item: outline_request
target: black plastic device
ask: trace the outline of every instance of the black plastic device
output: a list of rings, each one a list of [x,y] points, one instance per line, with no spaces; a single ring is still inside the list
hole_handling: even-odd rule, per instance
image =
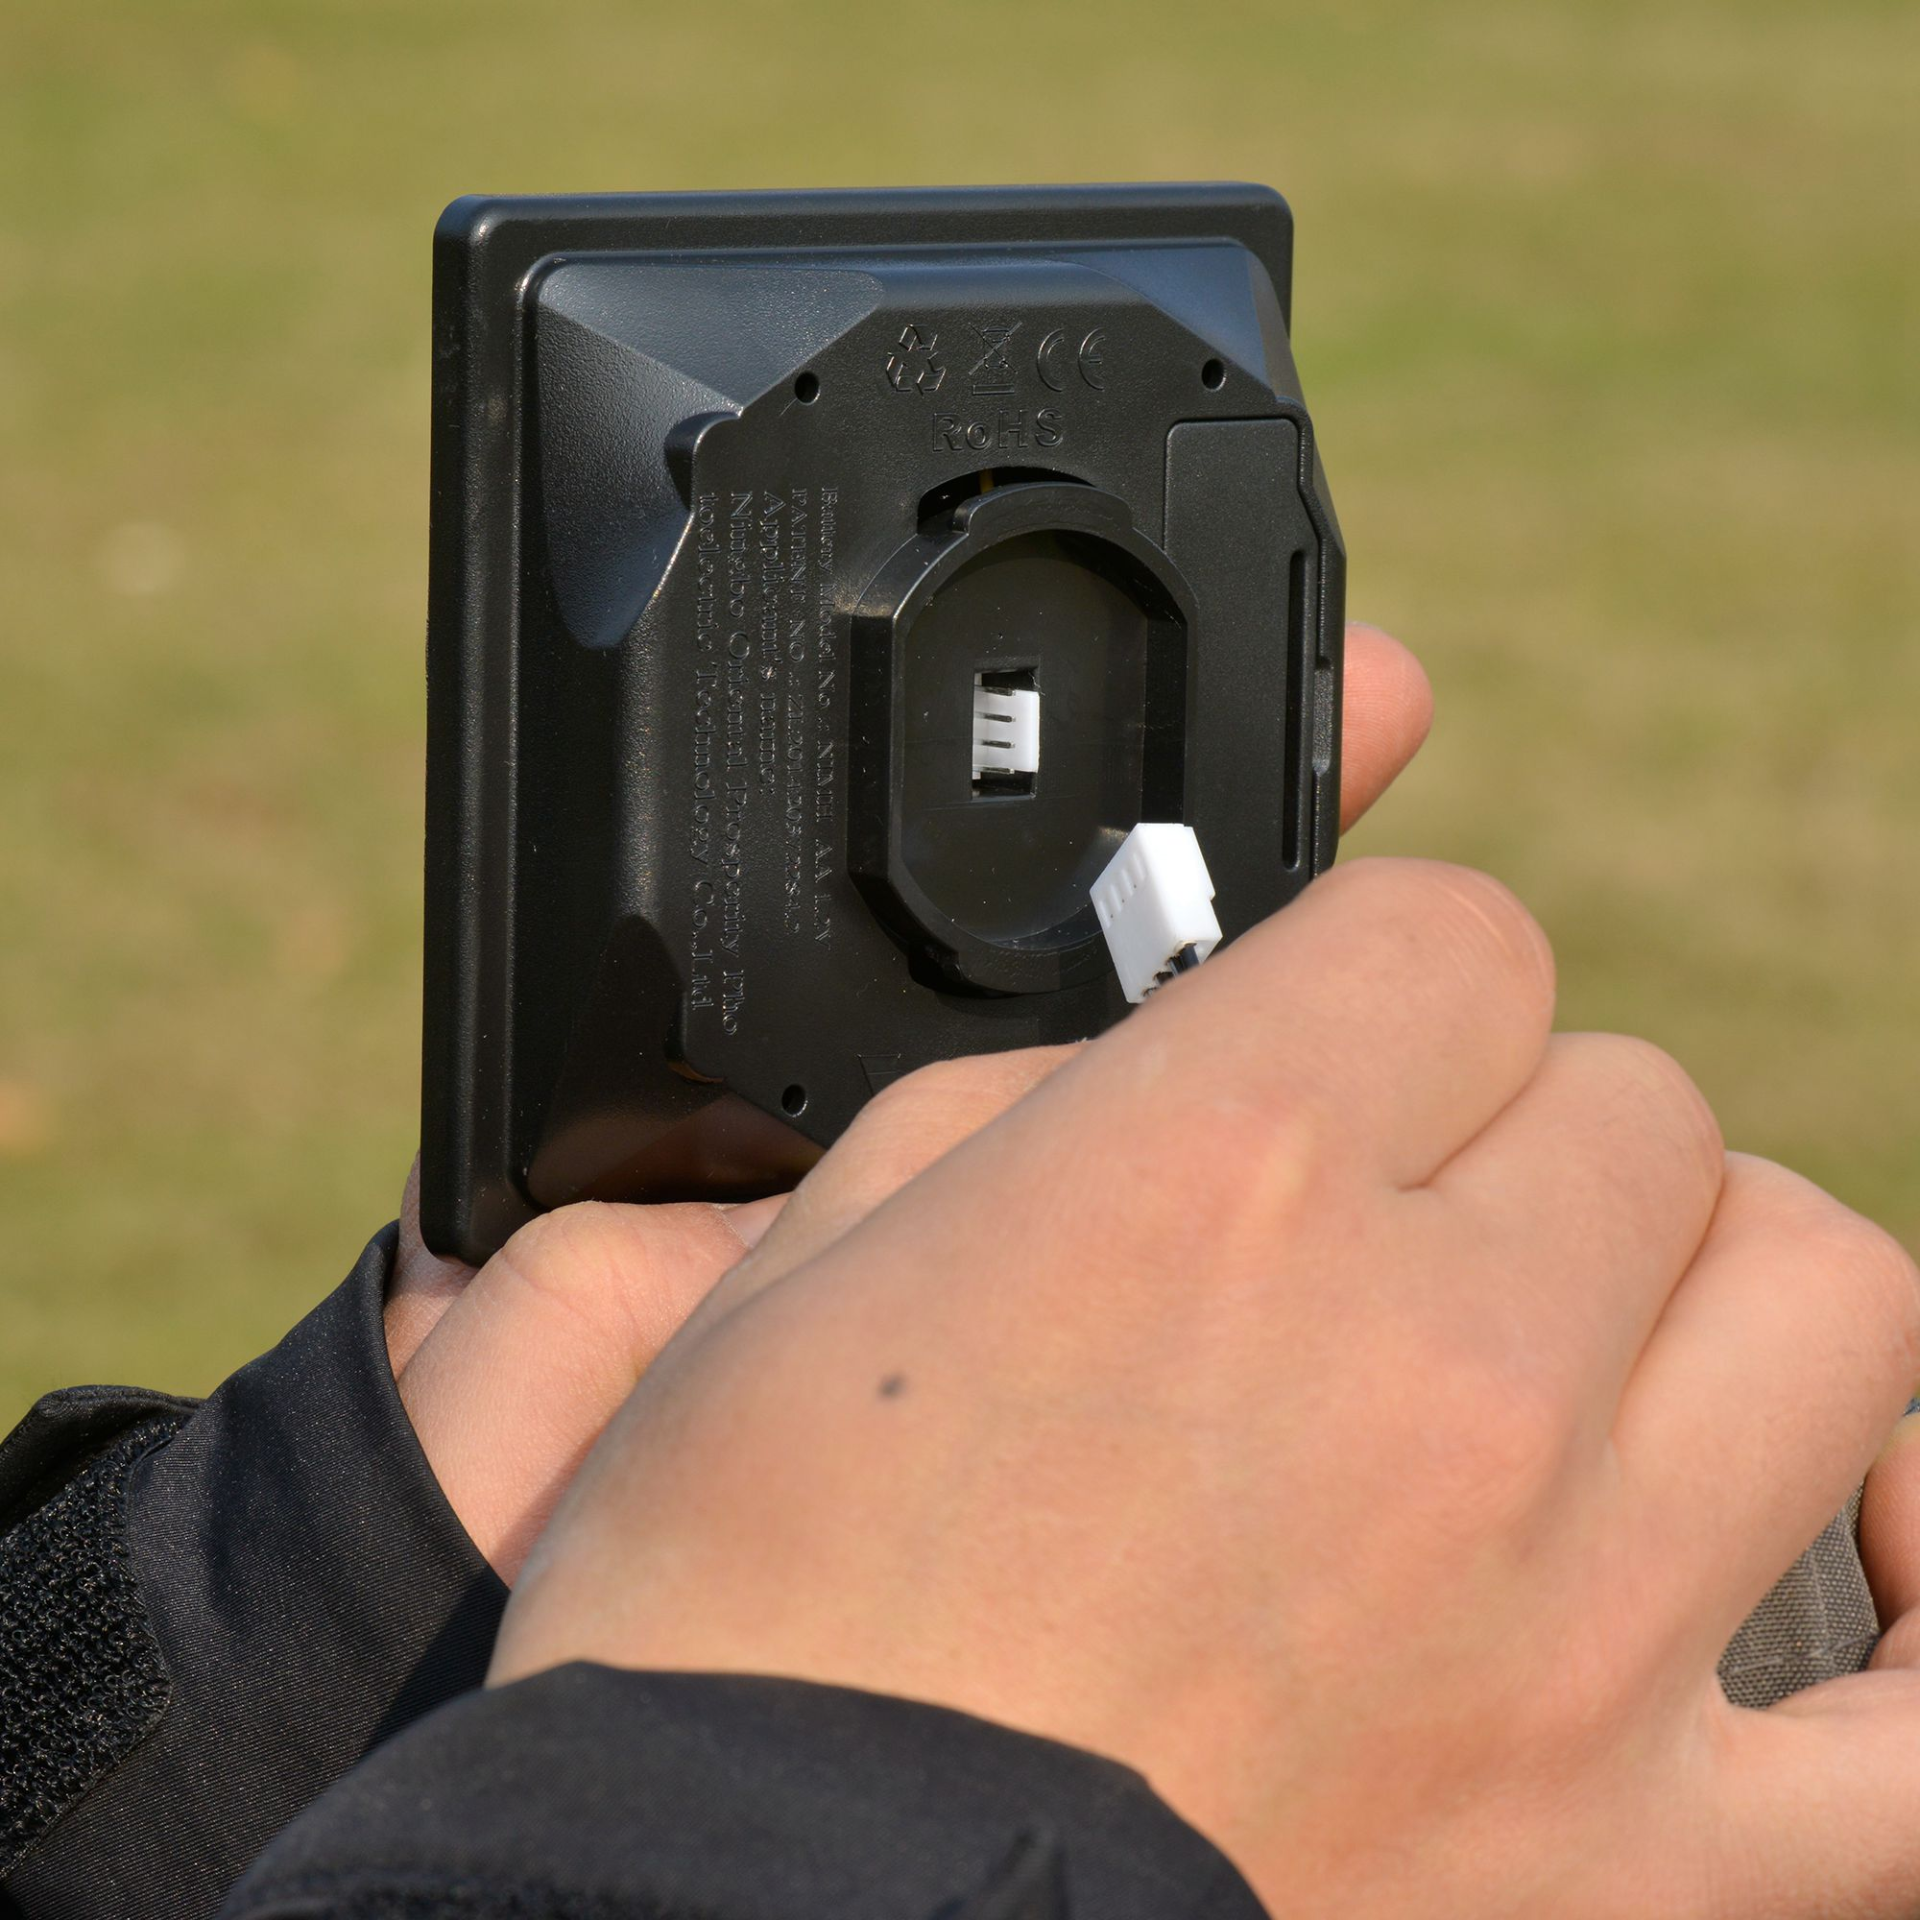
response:
[[[1095,1035],[1127,1012],[1087,891],[1136,822],[1185,821],[1200,835],[1226,939],[1288,901],[1335,852],[1344,559],[1289,346],[1292,221],[1283,201],[1257,186],[1158,186],[462,199],[435,234],[422,1218],[430,1246],[477,1262],[536,1212],[578,1199],[748,1198],[792,1184],[887,1082],[932,1059]],[[1039,695],[1038,767],[976,773],[971,709],[977,689]]]

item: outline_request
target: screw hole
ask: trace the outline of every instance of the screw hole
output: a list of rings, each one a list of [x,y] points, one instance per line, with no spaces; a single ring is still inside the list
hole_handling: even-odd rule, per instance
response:
[[[1218,358],[1210,358],[1203,365],[1200,372],[1201,381],[1208,389],[1218,389],[1223,385],[1226,377],[1226,369],[1224,363]]]
[[[781,1104],[784,1111],[790,1116],[797,1117],[803,1113],[808,1103],[808,1094],[804,1086],[796,1083],[788,1086],[781,1095]]]
[[[802,404],[812,404],[818,396],[821,386],[821,382],[816,374],[809,370],[801,373],[795,380],[793,389],[796,399]]]

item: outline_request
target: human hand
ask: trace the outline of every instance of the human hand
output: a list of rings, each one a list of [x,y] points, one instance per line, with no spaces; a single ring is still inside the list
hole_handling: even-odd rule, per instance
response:
[[[1920,1676],[1886,1671],[1827,1683],[1760,1715],[1729,1705],[1714,1666],[1734,1629],[1856,1484],[1920,1370],[1920,1285],[1895,1243],[1792,1174],[1724,1151],[1711,1112],[1676,1065],[1647,1045],[1599,1035],[1551,1037],[1552,961],[1540,930],[1494,882],[1444,866],[1363,861],[1179,981],[798,1266],[758,1254],[722,1283],[621,1412],[537,1549],[506,1615],[491,1677],[498,1683],[577,1658],[644,1668],[775,1673],[942,1703],[1127,1760],[1235,1859],[1276,1913],[1366,1916],[1895,1916],[1920,1902]]]
[[[1920,1668],[1920,1412],[1912,1412],[1899,1423],[1868,1475],[1863,1492],[1858,1533],[1861,1556],[1883,1630],[1870,1666],[1881,1671]]]
[[[400,1250],[386,1313],[388,1344],[402,1397],[436,1477],[469,1533],[502,1577],[511,1581],[574,1469],[640,1375],[712,1284],[757,1242],[785,1203],[783,1196],[739,1207],[577,1205],[536,1218],[480,1270],[432,1255],[419,1237],[417,1164],[403,1200]],[[856,1218],[1027,1089],[1062,1056],[1055,1049],[955,1063],[890,1089],[801,1186],[781,1261],[824,1229]],[[1425,737],[1431,714],[1431,691],[1413,655],[1376,629],[1355,625],[1346,634],[1342,827],[1356,820],[1408,763]]]

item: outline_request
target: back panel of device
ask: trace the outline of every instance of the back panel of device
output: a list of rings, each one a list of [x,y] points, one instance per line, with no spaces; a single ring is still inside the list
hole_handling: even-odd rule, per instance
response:
[[[1226,939],[1289,900],[1335,850],[1343,557],[1287,340],[1292,223],[1280,199],[1258,187],[1148,187],[505,199],[456,202],[436,235],[422,1218],[430,1246],[480,1260],[534,1212],[580,1198],[744,1198],[792,1184],[881,1086],[931,1059],[1092,1036],[1126,1012],[1087,889],[1137,822],[1183,820],[1204,845]],[[1031,767],[982,767],[973,712],[981,693],[1020,696],[1035,729]]]

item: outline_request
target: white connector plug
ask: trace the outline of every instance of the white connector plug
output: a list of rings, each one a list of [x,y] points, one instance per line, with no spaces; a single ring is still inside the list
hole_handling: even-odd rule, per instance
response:
[[[1168,980],[1205,960],[1221,939],[1221,930],[1212,906],[1214,888],[1193,828],[1181,823],[1137,824],[1091,889],[1091,898],[1127,1001],[1137,1005]]]
[[[1039,692],[1033,688],[1001,687],[985,684],[983,675],[975,675],[973,698],[972,775],[976,783],[992,776],[1033,776],[1039,768],[1041,707]]]

